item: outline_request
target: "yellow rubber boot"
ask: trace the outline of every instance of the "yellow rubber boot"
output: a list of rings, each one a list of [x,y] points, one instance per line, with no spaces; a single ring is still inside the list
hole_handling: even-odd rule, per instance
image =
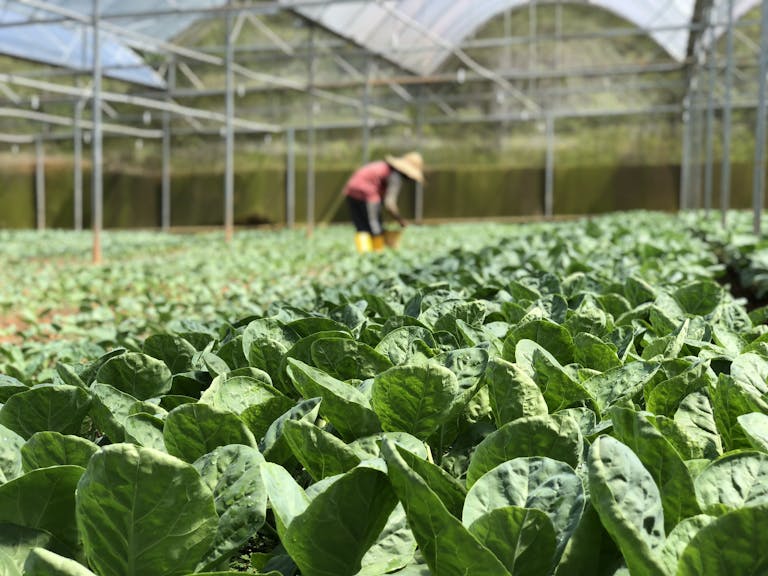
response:
[[[382,251],[385,247],[385,240],[383,235],[372,236],[372,245],[373,251],[378,252]]]
[[[355,235],[355,243],[358,253],[363,253],[370,252],[373,248],[371,236],[368,232],[357,232]]]

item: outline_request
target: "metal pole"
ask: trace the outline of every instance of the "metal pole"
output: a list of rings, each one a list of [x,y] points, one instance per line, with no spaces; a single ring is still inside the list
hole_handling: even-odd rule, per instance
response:
[[[730,207],[730,173],[731,169],[730,158],[731,130],[732,121],[731,98],[733,79],[733,9],[734,0],[728,0],[727,37],[725,80],[725,94],[723,106],[723,144],[721,178],[721,222],[723,227],[727,227],[727,212]]]
[[[44,230],[46,226],[45,210],[46,206],[45,187],[45,155],[42,137],[38,136],[35,140],[36,160],[35,183],[36,213],[36,226],[37,230]]]
[[[293,228],[295,224],[296,198],[296,182],[295,159],[295,131],[289,127],[286,132],[287,147],[286,170],[286,223],[289,228]]]
[[[536,0],[530,0],[529,7],[529,54],[528,71],[534,70],[536,66],[537,54],[536,38],[537,30],[537,21]],[[535,87],[535,81],[532,76],[529,80],[529,93],[532,93]]]
[[[100,0],[93,0],[93,96],[92,107],[93,123],[92,146],[92,196],[93,246],[93,262],[97,264],[102,261],[101,242],[101,234],[103,219],[103,177],[102,173],[103,163],[102,136],[101,85],[101,60],[99,27],[100,21]]]
[[[161,195],[161,226],[163,231],[168,232],[171,225],[171,137],[171,121],[170,112],[164,110],[162,118],[163,139],[162,142],[162,172]],[[175,77],[176,63],[174,58],[171,58],[168,63],[168,88],[169,94],[175,89]],[[165,98],[170,101],[170,95]]]
[[[759,65],[759,80],[758,107],[755,142],[754,176],[753,183],[753,207],[754,213],[753,230],[756,235],[761,235],[761,219],[764,195],[765,177],[765,149],[766,127],[766,75],[768,71],[768,1],[763,0],[761,10],[761,41]]]
[[[308,83],[307,104],[307,122],[308,126],[307,135],[307,165],[306,186],[307,208],[306,219],[307,217],[307,235],[312,236],[314,229],[315,203],[315,136],[314,115],[315,91],[314,87],[315,81],[315,48],[314,44],[315,36],[315,27],[310,24],[309,31]]]
[[[226,156],[225,161],[225,204],[224,209],[225,239],[227,243],[231,242],[233,236],[234,216],[234,131],[233,127],[234,105],[233,75],[234,45],[232,36],[234,15],[232,11],[228,11],[226,21],[226,114],[225,137]]]
[[[82,162],[82,131],[81,126],[82,114],[85,100],[79,100],[75,106],[74,123],[73,127],[74,161],[74,227],[76,231],[81,231],[83,226],[83,185]]]
[[[679,205],[678,210],[682,211],[689,208],[690,187],[690,180],[691,172],[690,168],[691,154],[691,121],[690,98],[688,95],[683,102],[683,112],[682,116],[683,126],[683,141],[681,165],[681,171],[679,197]]]
[[[698,78],[694,78],[694,85],[691,120],[692,119],[691,135],[692,157],[692,173],[690,179],[691,184],[690,207],[697,209],[701,207],[702,194],[702,149],[701,145],[703,136],[700,98],[700,94],[698,88]]]
[[[706,132],[705,140],[706,152],[704,186],[704,205],[707,217],[712,209],[713,189],[713,162],[714,126],[714,100],[716,68],[716,56],[714,27],[710,27],[710,39],[708,48],[709,56],[707,103]],[[711,24],[712,18],[710,13],[709,23]]]
[[[423,220],[424,204],[424,188],[423,183],[417,181],[415,187],[414,210],[414,219],[417,224],[422,224]],[[417,141],[421,147],[423,132],[423,105],[419,104],[417,108],[416,117],[416,131]]]
[[[554,155],[555,133],[555,122],[553,114],[548,114],[546,120],[546,134],[547,138],[546,159],[545,186],[545,191],[544,206],[546,218],[551,218],[554,213],[554,165],[555,159]]]
[[[371,78],[372,64],[369,56],[366,60],[366,83],[365,81],[362,103],[362,121],[363,125],[362,142],[362,163],[367,164],[370,159],[370,137],[369,114],[369,107],[371,88],[370,82]]]

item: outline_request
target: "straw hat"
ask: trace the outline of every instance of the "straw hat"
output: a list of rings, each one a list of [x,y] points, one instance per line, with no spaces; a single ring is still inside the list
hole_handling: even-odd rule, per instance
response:
[[[401,157],[397,157],[389,155],[385,157],[386,162],[392,166],[393,168],[407,177],[420,183],[424,183],[423,166],[423,157],[417,152],[410,152]]]

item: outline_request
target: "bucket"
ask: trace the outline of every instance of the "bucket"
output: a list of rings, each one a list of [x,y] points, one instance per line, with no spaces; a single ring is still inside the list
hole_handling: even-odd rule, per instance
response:
[[[397,249],[400,247],[402,234],[402,230],[384,230],[384,239],[386,246],[393,249]]]

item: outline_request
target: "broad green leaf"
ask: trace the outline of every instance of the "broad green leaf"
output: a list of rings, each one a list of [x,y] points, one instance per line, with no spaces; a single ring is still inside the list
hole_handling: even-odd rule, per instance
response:
[[[665,576],[665,570],[658,557],[659,551],[665,540],[663,509],[659,491],[650,474],[643,466],[640,460],[626,445],[608,436],[600,436],[590,448],[588,465],[590,500],[600,516],[602,523],[620,548],[633,576]]]
[[[616,403],[624,399],[633,398],[641,394],[644,386],[656,373],[658,369],[658,364],[640,362],[631,362],[620,367],[614,368],[603,373],[592,377],[584,382],[584,386],[591,394],[601,411],[604,411]]]
[[[553,415],[525,417],[506,424],[485,438],[476,448],[471,460],[467,474],[467,485],[471,488],[482,476],[502,463],[516,458],[540,456],[564,462],[574,468],[578,466],[581,459],[583,440],[577,423],[570,416]]]
[[[532,377],[542,391],[545,400],[551,413],[589,401],[593,401],[591,395],[583,386],[568,375],[556,359],[546,350],[531,340],[523,339],[518,342],[515,352],[515,362]]]
[[[51,535],[43,531],[27,528],[13,524],[0,524],[0,572],[5,576],[22,576],[25,562],[32,550],[36,548],[49,546]]]
[[[385,474],[372,468],[358,467],[343,475],[313,499],[306,509],[286,527],[283,544],[303,575],[310,576],[352,575],[360,571],[362,560],[368,550],[378,539],[397,503],[397,499]],[[329,529],[329,527],[343,527],[343,529]]]
[[[246,356],[243,350],[243,339],[240,334],[224,342],[216,351],[216,355],[220,358],[233,370],[249,367],[249,360]]]
[[[405,432],[382,432],[371,436],[360,438],[349,444],[349,446],[361,460],[373,459],[382,457],[381,448],[383,441],[387,439],[419,457],[425,461],[428,457],[428,450],[426,444],[421,440]]]
[[[129,415],[124,421],[125,437],[125,441],[161,451],[166,452],[164,436],[164,421],[158,417],[144,412]]]
[[[285,423],[283,434],[294,455],[314,480],[318,481],[326,477],[345,473],[359,464],[360,458],[345,444],[339,439],[309,422],[292,420]]]
[[[723,289],[719,284],[712,280],[707,279],[705,280],[699,280],[678,288],[672,295],[686,313],[703,316],[711,313],[721,301],[723,293]]]
[[[654,413],[672,417],[678,409],[682,401],[689,395],[705,388],[711,384],[711,379],[702,365],[694,364],[691,369],[657,384],[650,391],[646,390],[645,396],[647,409]]]
[[[768,414],[768,403],[748,391],[743,387],[736,384],[732,377],[720,374],[717,386],[710,386],[709,393],[713,409],[714,418],[725,450],[731,450],[739,448],[750,448],[751,444],[738,423],[737,418],[742,415],[757,412]]]
[[[290,382],[287,371],[288,363],[288,359],[294,359],[311,365],[312,361],[311,352],[311,348],[314,342],[320,339],[327,338],[351,338],[350,332],[346,331],[327,331],[317,332],[304,337],[299,340],[286,352],[281,361],[279,376],[279,380],[289,388]]]
[[[89,411],[91,403],[91,395],[82,388],[66,385],[40,385],[14,395],[0,408],[0,424],[27,439],[38,431],[57,431],[63,434],[74,434],[78,432],[83,420]]]
[[[104,384],[108,384],[138,399],[143,400],[162,395],[171,389],[172,374],[164,362],[147,355],[138,353],[127,353],[110,359],[97,372],[97,382]]]
[[[556,539],[551,520],[543,511],[533,508],[529,509],[511,506],[495,509],[477,519],[469,528],[470,532],[502,562],[511,574],[524,574],[528,576],[544,576],[550,573],[556,552]]]
[[[164,440],[168,453],[190,463],[218,447],[233,444],[240,444],[255,447],[256,442],[253,436],[244,423],[232,412],[218,411],[205,404],[185,404],[173,410],[167,416],[163,433]]]
[[[235,376],[229,377],[225,374],[220,375],[215,378],[208,389],[201,394],[200,402],[208,404],[215,409],[232,412],[239,415],[249,407],[263,403],[272,398],[282,396],[282,393],[273,387],[269,375],[261,370],[252,369],[258,373],[258,377],[248,376]]]
[[[272,422],[260,443],[259,448],[267,460],[281,464],[286,463],[292,458],[292,452],[283,433],[286,423],[293,420],[303,420],[313,423],[317,420],[320,406],[322,402],[320,398],[312,398],[301,401]]]
[[[91,392],[93,396],[93,401],[91,409],[91,416],[98,429],[105,434],[113,443],[125,441],[125,421],[130,414],[131,409],[137,401],[134,397],[107,384],[95,383],[91,387]]]
[[[305,338],[312,335],[325,332],[333,332],[333,331],[345,333],[351,337],[351,332],[347,326],[330,318],[320,317],[307,317],[290,322],[286,325],[286,329],[296,334],[301,338]]]
[[[571,335],[566,328],[546,319],[539,319],[520,324],[510,332],[505,340],[502,355],[505,360],[511,361],[515,360],[517,344],[524,339],[535,342],[545,349],[561,364],[567,364],[573,362],[574,344]]]
[[[753,575],[765,574],[768,568],[768,533],[765,529],[765,519],[768,514],[768,506],[763,505],[759,507],[749,507],[730,512],[706,525],[695,534],[681,555],[677,572],[677,576],[716,576]]]
[[[547,414],[547,405],[539,388],[532,378],[517,365],[506,361],[500,358],[495,358],[488,363],[485,378],[488,387],[490,401],[496,425],[500,428],[505,424],[526,416],[537,416]]]
[[[510,506],[536,509],[545,513],[549,519],[554,530],[556,548],[554,562],[558,561],[569,539],[574,532],[584,509],[585,497],[582,481],[568,464],[545,457],[518,458],[500,464],[482,476],[473,484],[468,493],[463,507],[462,520],[465,526],[472,526],[477,521],[494,510]],[[551,563],[553,558],[549,557],[547,561]]]
[[[417,545],[416,541],[407,523],[407,519],[402,504],[398,503],[389,518],[386,525],[376,541],[366,553],[361,562],[362,568],[355,576],[378,576],[403,567],[413,560]]]
[[[257,440],[261,440],[274,421],[294,406],[294,401],[282,395],[268,399],[260,404],[252,406],[246,409],[240,414],[240,418],[244,421]]]
[[[662,502],[665,530],[668,532],[682,520],[701,513],[696,499],[692,480],[681,457],[664,436],[648,420],[645,415],[625,408],[615,408],[610,412],[616,438],[631,449],[651,475],[659,490]]]
[[[250,352],[253,348],[253,343],[262,338],[267,338],[277,342],[287,349],[300,338],[294,331],[284,326],[281,322],[274,318],[260,318],[250,322],[243,331],[243,338],[242,343],[244,355],[250,358]]]
[[[311,346],[311,357],[313,365],[331,376],[340,380],[358,379],[362,380],[373,377],[393,366],[390,360],[369,346],[361,342],[347,338],[324,338],[315,341]]]
[[[396,366],[414,362],[433,356],[437,344],[431,331],[426,328],[418,326],[404,326],[387,333],[381,340],[375,350],[389,359]]]
[[[274,385],[278,386],[280,382],[280,369],[283,357],[286,355],[288,350],[285,345],[278,341],[267,337],[257,337],[252,341],[248,354],[248,360],[251,366],[264,371],[269,374]],[[283,393],[290,393],[290,390],[279,388]]]
[[[411,528],[421,551],[431,571],[444,576],[510,576],[509,572],[490,550],[481,544],[462,524],[459,520],[452,516],[438,497],[427,485],[421,477],[410,468],[391,442],[385,440],[382,451],[388,466],[388,473],[392,487],[403,505]]]
[[[144,341],[143,352],[148,355],[164,362],[172,374],[177,374],[186,372],[192,368],[192,362],[196,352],[195,348],[188,342],[179,336],[170,334],[152,334]]]
[[[28,391],[29,387],[17,379],[4,374],[0,374],[0,404],[7,402],[9,398],[18,393]]]
[[[462,512],[467,492],[465,488],[454,478],[442,469],[400,446],[395,445],[400,457],[404,460],[411,470],[418,474],[434,494],[439,498],[446,508],[454,517],[461,519]]]
[[[75,490],[84,471],[80,466],[56,466],[32,471],[0,486],[0,524],[14,524],[28,528],[44,531],[54,536],[50,547],[55,551],[71,556],[76,554],[79,546],[75,514]]]
[[[262,478],[268,498],[275,516],[278,532],[282,540],[286,538],[286,531],[289,526],[306,511],[311,501],[304,491],[285,468],[277,464],[267,462],[261,465]]]
[[[91,571],[77,561],[61,556],[43,548],[32,548],[24,566],[24,576],[96,576]]]
[[[568,542],[555,572],[556,576],[569,576],[573,574],[613,574],[616,568],[623,559],[615,543],[603,526],[597,513],[592,505],[588,501],[579,523]]]
[[[574,339],[574,361],[582,366],[604,372],[622,366],[622,364],[617,355],[615,346],[609,345],[599,338],[590,333],[582,332],[576,335]]]
[[[103,448],[93,456],[77,488],[77,523],[89,565],[101,576],[180,576],[192,571],[214,541],[218,522],[213,495],[193,466],[162,452],[129,444],[116,444]]]
[[[698,449],[703,457],[712,459],[722,454],[723,446],[718,430],[712,406],[709,397],[705,391],[700,391],[689,395],[683,400],[674,415],[674,420]]]
[[[735,383],[743,388],[748,392],[758,397],[768,394],[768,360],[762,356],[754,353],[746,353],[738,356],[732,361],[730,373]]]
[[[768,503],[768,455],[761,452],[741,451],[727,454],[713,462],[699,474],[695,482],[696,496],[704,512],[713,515],[720,515],[730,510],[750,506],[757,506]]]
[[[193,466],[199,473],[203,482],[213,494],[216,511],[219,517],[216,536],[210,549],[198,566],[198,570],[210,570],[234,554],[254,536],[264,523],[266,516],[267,494],[262,480],[261,467],[265,459],[255,448],[239,445],[230,445],[217,448],[194,462]]]
[[[413,366],[397,366],[379,375],[374,379],[372,400],[371,404],[385,431],[404,431],[426,441],[450,415],[454,400],[459,392],[456,376],[449,369],[433,364]]]
[[[22,472],[22,459],[20,451],[25,442],[25,439],[12,430],[0,425],[0,471],[7,481],[19,476]]]
[[[701,514],[683,520],[669,533],[660,552],[661,559],[666,567],[668,574],[676,574],[679,561],[685,549],[695,535],[703,528],[716,519],[711,516]]]
[[[760,413],[751,413],[742,415],[737,417],[737,421],[754,448],[768,453],[768,415]]]
[[[97,445],[84,438],[72,435],[63,435],[57,432],[37,432],[21,448],[21,459],[24,472],[29,472],[36,469],[54,466],[70,465],[79,466],[85,468],[90,458],[98,449]]]
[[[320,408],[320,414],[330,422],[344,439],[348,441],[375,433],[381,430],[378,417],[363,394],[351,385],[336,379],[321,371],[295,359],[289,359],[287,371],[294,385],[305,398],[320,397],[322,401]]]

